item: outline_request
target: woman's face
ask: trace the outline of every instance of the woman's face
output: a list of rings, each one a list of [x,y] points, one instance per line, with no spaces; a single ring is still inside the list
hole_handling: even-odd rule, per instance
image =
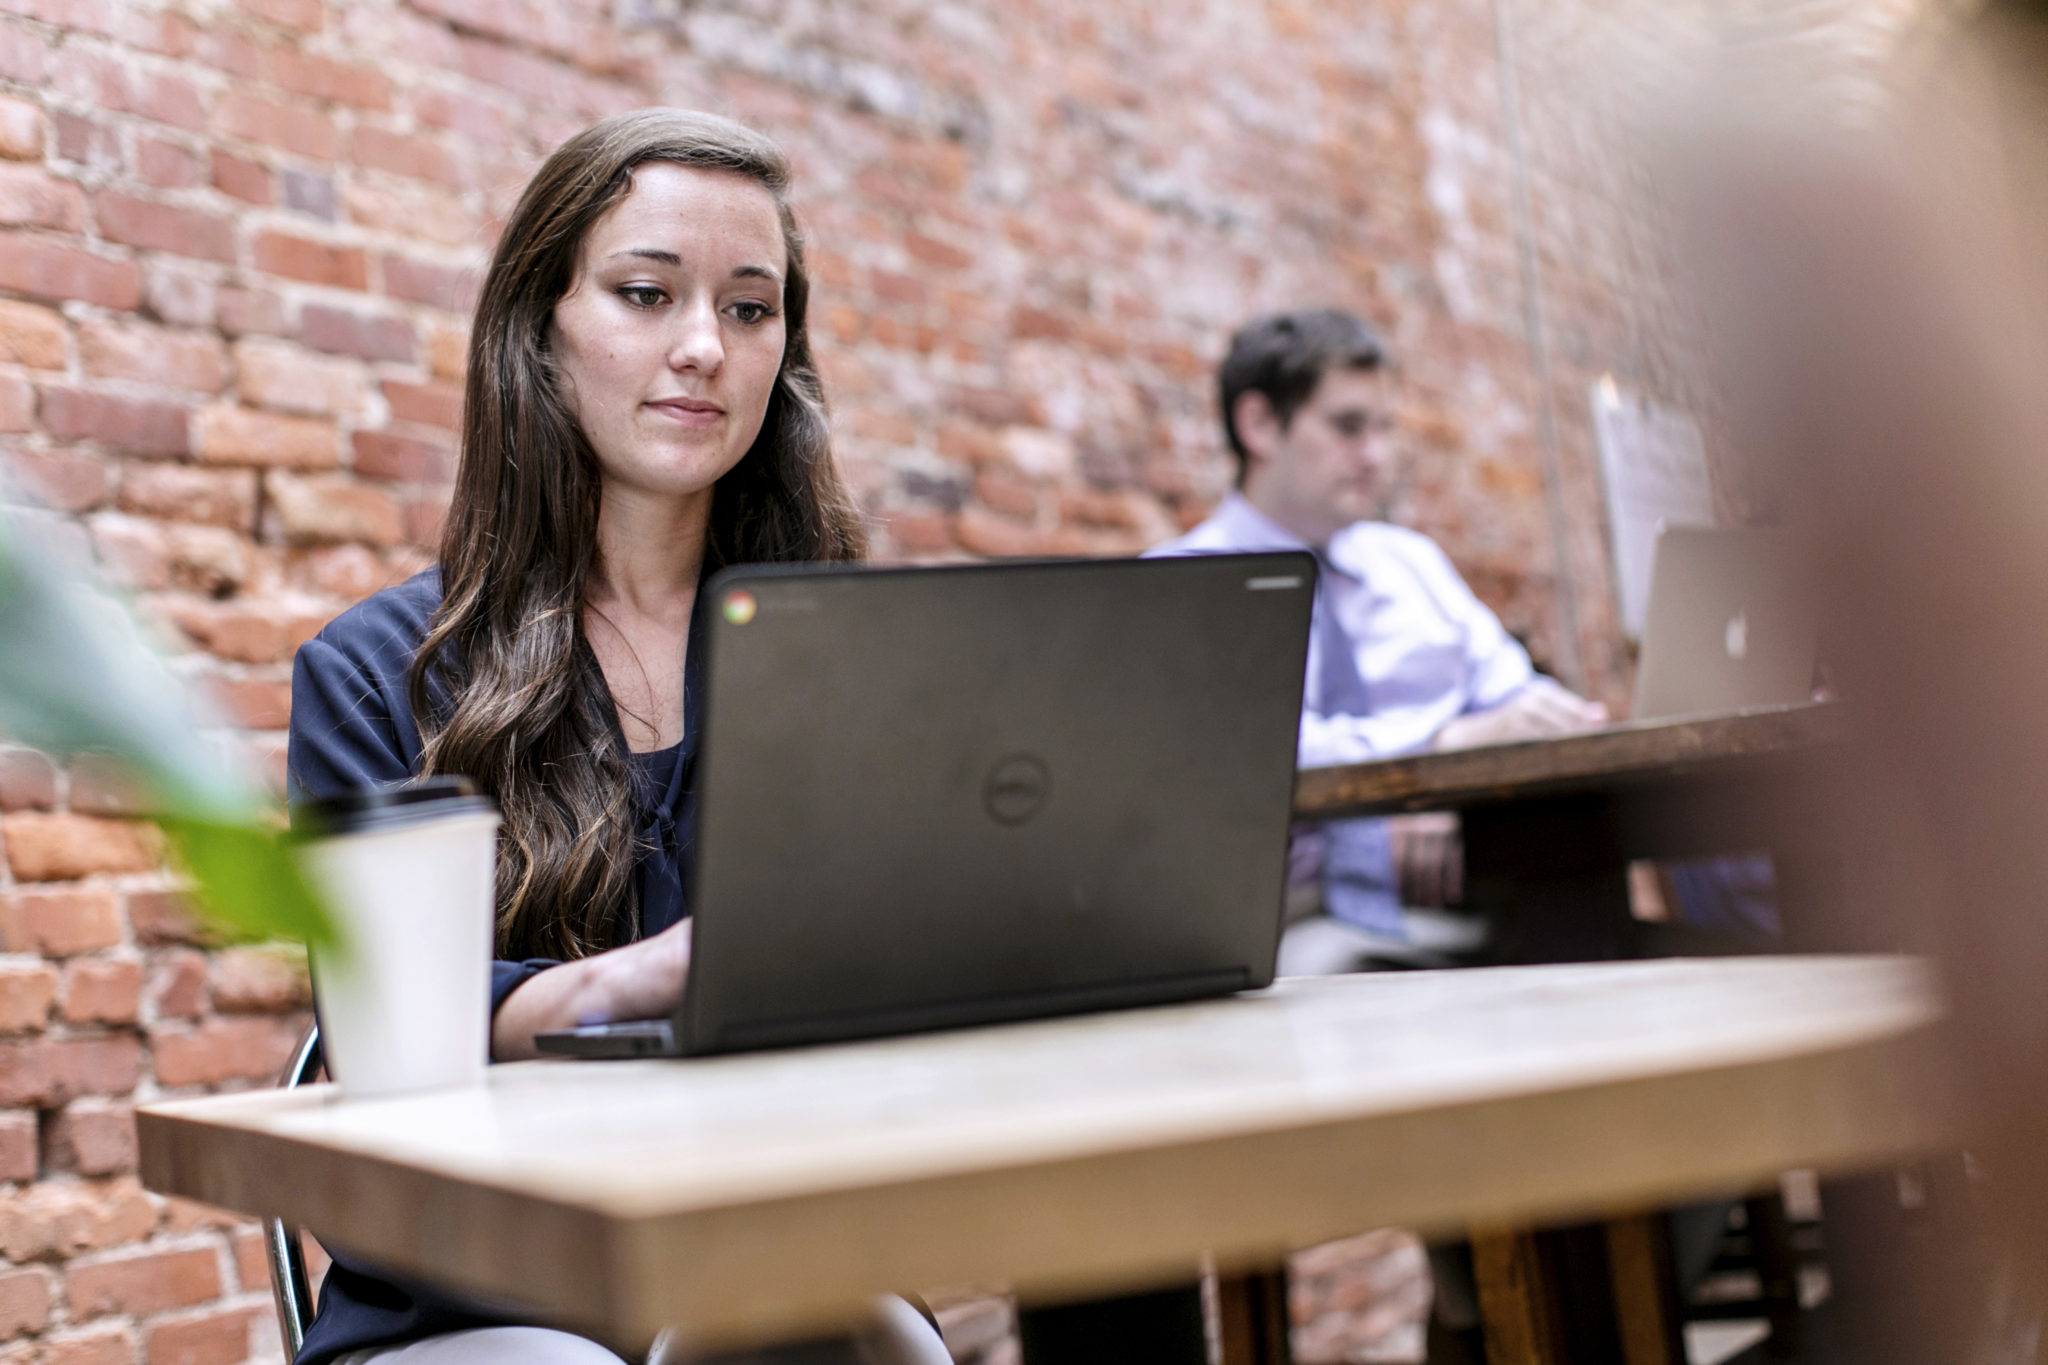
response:
[[[549,343],[572,411],[597,456],[605,483],[659,496],[702,493],[744,456],[759,433],[784,351],[783,290],[787,257],[775,202],[767,188],[738,173],[651,162],[635,168],[629,194],[593,225],[582,243],[572,285],[555,306]]]

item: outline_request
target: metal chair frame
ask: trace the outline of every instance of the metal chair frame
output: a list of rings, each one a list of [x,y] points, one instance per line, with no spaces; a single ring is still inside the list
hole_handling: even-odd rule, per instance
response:
[[[274,1216],[263,1221],[264,1242],[287,1362],[297,1359],[315,1308],[300,1229]],[[280,1079],[280,1088],[289,1088],[308,1083],[324,1064],[317,1020],[309,1026]]]

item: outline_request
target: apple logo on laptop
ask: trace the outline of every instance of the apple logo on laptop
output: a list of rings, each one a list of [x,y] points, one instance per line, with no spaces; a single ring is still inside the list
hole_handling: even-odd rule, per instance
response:
[[[1050,772],[1044,761],[1029,753],[1018,753],[1000,760],[990,769],[985,779],[983,794],[985,809],[992,818],[1005,825],[1019,825],[1033,818],[1047,803],[1050,793]]]
[[[1746,612],[1740,610],[1726,625],[1724,641],[1727,657],[1740,662],[1746,657],[1748,632]]]

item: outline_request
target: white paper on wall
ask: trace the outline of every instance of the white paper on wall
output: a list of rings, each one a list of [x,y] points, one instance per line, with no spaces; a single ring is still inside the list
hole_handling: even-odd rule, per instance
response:
[[[1594,430],[1602,468],[1614,566],[1624,629],[1631,638],[1640,638],[1648,593],[1653,548],[1660,525],[1712,526],[1715,522],[1712,487],[1700,428],[1689,416],[1624,391],[1610,375],[1594,383],[1590,397]]]

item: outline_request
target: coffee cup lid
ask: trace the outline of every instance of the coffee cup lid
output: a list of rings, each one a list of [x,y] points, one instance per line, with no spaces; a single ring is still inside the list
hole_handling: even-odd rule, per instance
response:
[[[467,777],[439,775],[400,784],[361,789],[296,805],[292,813],[293,830],[304,837],[322,838],[387,829],[460,815],[498,812],[494,803]]]

